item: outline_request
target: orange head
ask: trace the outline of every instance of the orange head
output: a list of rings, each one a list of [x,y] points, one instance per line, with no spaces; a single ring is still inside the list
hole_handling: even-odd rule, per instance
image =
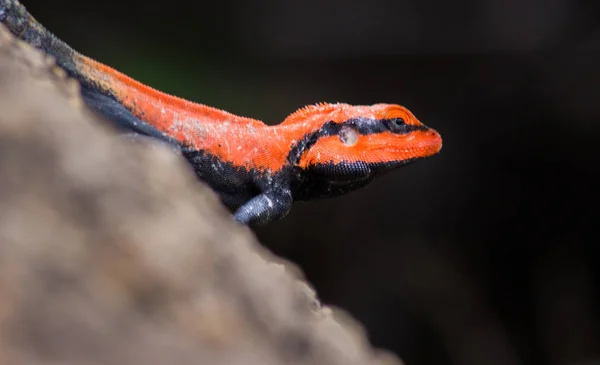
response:
[[[329,189],[328,194],[341,193],[363,186],[377,174],[438,153],[442,146],[442,138],[436,131],[424,125],[407,109],[399,105],[387,104],[377,104],[369,106],[354,106],[346,104],[320,104],[306,107],[289,116],[281,125],[303,125],[303,129],[313,131],[301,140],[290,155],[289,161],[302,171],[311,171],[306,176],[318,178],[319,190]]]

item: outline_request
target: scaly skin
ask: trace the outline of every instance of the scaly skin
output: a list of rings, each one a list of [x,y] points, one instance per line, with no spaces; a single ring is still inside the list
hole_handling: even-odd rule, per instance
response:
[[[76,52],[40,25],[17,0],[0,0],[0,20],[18,37],[56,58],[57,64],[81,82],[83,99],[89,107],[104,115],[116,126],[126,131],[160,140],[178,149],[192,165],[199,178],[209,184],[219,195],[222,201],[234,214],[234,218],[241,223],[259,225],[281,218],[287,214],[293,201],[338,196],[365,186],[376,176],[414,161],[438,153],[442,146],[442,139],[436,131],[425,126],[405,107],[392,104],[376,104],[368,106],[323,103],[302,108],[290,115],[279,125],[269,126],[258,120],[239,116],[208,106],[191,102],[159,91],[143,84],[109,67]]]

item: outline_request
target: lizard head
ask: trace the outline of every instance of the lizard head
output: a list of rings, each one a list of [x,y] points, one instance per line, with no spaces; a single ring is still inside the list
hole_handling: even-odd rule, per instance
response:
[[[321,190],[327,190],[326,195],[341,194],[365,185],[375,176],[403,165],[438,153],[442,146],[442,139],[438,132],[424,125],[405,107],[392,104],[377,104],[369,106],[353,106],[345,104],[320,104],[304,108],[288,117],[284,123],[302,120],[312,125],[312,132],[304,137],[304,144],[300,143],[296,156],[295,164],[300,170],[310,172],[305,175],[314,180],[312,184],[317,184]]]

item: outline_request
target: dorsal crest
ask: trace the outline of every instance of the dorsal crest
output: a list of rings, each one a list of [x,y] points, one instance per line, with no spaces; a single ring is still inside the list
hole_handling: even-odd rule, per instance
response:
[[[297,110],[288,116],[281,124],[281,125],[307,121],[305,120],[316,115],[323,114],[327,114],[339,110],[346,104],[335,103],[335,104],[323,102],[311,105],[307,105]]]

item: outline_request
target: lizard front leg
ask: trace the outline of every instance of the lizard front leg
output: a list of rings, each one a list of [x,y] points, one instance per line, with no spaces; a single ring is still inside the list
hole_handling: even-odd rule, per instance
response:
[[[253,198],[241,206],[234,214],[234,219],[243,224],[247,224],[251,226],[256,226],[265,224],[274,220],[282,218],[287,215],[292,205],[293,199],[290,189],[276,189],[267,191]]]

